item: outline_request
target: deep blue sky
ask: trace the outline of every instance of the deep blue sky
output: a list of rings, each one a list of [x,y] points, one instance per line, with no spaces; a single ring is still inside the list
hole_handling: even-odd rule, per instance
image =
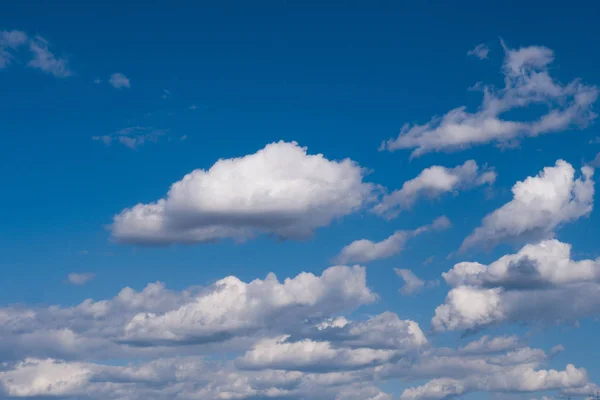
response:
[[[578,77],[588,84],[600,84],[599,5],[590,1],[552,2],[413,1],[259,1],[154,1],[22,1],[0,4],[0,30],[19,30],[48,39],[53,53],[68,58],[72,76],[62,79],[14,64],[0,72],[0,177],[4,188],[0,197],[0,304],[76,304],[87,298],[110,298],[126,285],[138,289],[158,279],[174,289],[211,282],[229,274],[244,280],[262,278],[272,270],[282,279],[304,271],[321,272],[344,245],[362,237],[382,241],[396,229],[414,229],[445,213],[453,221],[453,229],[414,239],[400,256],[372,263],[368,270],[369,285],[382,296],[379,302],[360,311],[366,314],[391,310],[428,328],[434,308],[442,302],[448,291],[444,284],[418,297],[401,297],[397,291],[401,284],[391,267],[411,269],[424,279],[437,279],[459,259],[446,260],[485,215],[511,199],[510,186],[563,158],[578,168],[600,151],[600,145],[588,143],[600,133],[597,126],[524,140],[518,150],[502,150],[490,144],[452,153],[434,153],[409,161],[409,151],[378,152],[380,141],[396,136],[405,122],[423,123],[461,104],[476,108],[482,95],[467,89],[479,81],[502,85],[500,36],[511,47],[542,45],[555,50],[556,60],[549,71],[562,83]],[[217,159],[244,156],[278,140],[295,141],[330,159],[350,158],[372,171],[367,180],[395,189],[432,164],[453,167],[469,159],[495,167],[498,177],[491,197],[478,188],[434,201],[424,200],[391,222],[366,214],[353,215],[317,231],[310,240],[278,242],[264,237],[242,245],[229,242],[191,246],[135,247],[113,243],[106,227],[123,208],[163,197],[170,185],[195,168],[209,168]],[[592,378],[600,379],[600,367],[588,352],[598,334],[598,322],[585,321],[580,329],[555,327],[532,338],[532,343],[546,347],[561,343],[569,350],[557,358],[558,366],[570,362],[587,368]],[[599,217],[594,213],[559,230],[558,239],[572,244],[577,258],[598,258]],[[133,150],[117,144],[106,146],[91,137],[107,135],[134,125],[166,130],[168,136]],[[469,253],[462,258],[487,263],[516,248],[503,245],[491,252]],[[63,283],[70,272],[93,272],[97,277],[83,287]],[[131,88],[116,90],[105,82],[116,71],[131,79]],[[481,61],[465,54],[480,42],[492,49],[488,59]],[[424,259],[435,255],[433,263],[423,267]]]

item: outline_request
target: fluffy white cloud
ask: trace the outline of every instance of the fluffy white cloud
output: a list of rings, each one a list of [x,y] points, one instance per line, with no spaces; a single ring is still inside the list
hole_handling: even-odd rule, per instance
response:
[[[487,45],[483,44],[478,44],[476,47],[469,51],[468,51],[467,55],[474,56],[480,59],[485,59],[487,58],[490,51],[490,50]]]
[[[23,46],[28,45],[29,51],[29,56],[27,59],[27,66],[54,75],[55,77],[64,78],[72,75],[66,59],[57,57],[54,53],[49,50],[49,44],[47,40],[41,36],[29,37],[25,32],[14,30],[12,31],[0,31],[0,69],[7,67],[17,56],[16,52]]]
[[[570,164],[559,159],[553,167],[546,167],[537,176],[528,178],[515,184],[512,189],[513,199],[484,218],[481,226],[465,239],[461,247],[461,251],[480,244],[488,247],[505,240],[516,242],[524,240],[537,240],[552,237],[555,229],[566,223],[588,215],[593,209],[594,183],[592,178],[594,170],[587,166],[581,168],[581,176],[575,179],[575,170]]]
[[[384,312],[365,321],[349,321],[343,317],[327,319],[314,326],[302,331],[297,335],[292,335],[292,340],[299,340],[304,337],[316,340],[333,342],[351,348],[361,347],[366,348],[393,350],[402,354],[410,353],[422,348],[428,344],[427,339],[417,323],[410,320],[402,320],[395,314],[391,312]]]
[[[365,348],[334,348],[330,342],[306,339],[295,342],[286,341],[290,336],[282,336],[277,338],[261,340],[236,363],[240,368],[251,369],[276,369],[314,372],[319,371],[336,371],[352,369],[359,369],[381,364],[391,361],[396,354],[393,350],[389,350]]]
[[[523,247],[518,253],[505,256],[487,266],[482,264],[471,262],[458,263],[448,272],[443,274],[444,280],[454,288],[449,293],[444,304],[437,308],[432,323],[435,329],[442,330],[471,329],[507,321],[552,323],[562,321],[572,321],[582,317],[600,314],[600,259],[576,261],[571,259],[571,246],[556,240],[548,240]]]
[[[453,151],[492,142],[505,143],[525,137],[533,137],[543,134],[565,130],[575,126],[584,127],[597,116],[591,109],[598,96],[597,87],[583,84],[577,79],[566,85],[561,85],[550,76],[549,66],[554,60],[553,50],[539,46],[533,46],[516,49],[510,49],[503,44],[505,55],[503,66],[504,86],[501,90],[487,85],[478,85],[482,90],[484,95],[482,104],[476,112],[468,112],[464,106],[453,109],[441,117],[437,117],[422,125],[404,125],[398,137],[383,143],[381,148],[391,151],[401,149],[414,149],[411,156],[416,157],[430,152],[441,151]],[[505,119],[501,116],[509,111],[535,105],[547,106],[545,113],[540,113],[537,118],[529,121]]]
[[[418,199],[422,197],[426,197],[431,199],[436,198],[445,193],[467,189],[487,184],[493,184],[496,178],[496,174],[493,170],[481,169],[474,160],[468,160],[463,164],[452,168],[448,168],[441,166],[433,166],[425,169],[416,177],[404,183],[402,188],[384,196],[379,204],[374,207],[373,211],[388,218],[394,218],[403,210],[411,208]]]
[[[436,219],[432,224],[423,226],[411,231],[397,231],[389,237],[379,242],[374,242],[367,239],[356,240],[343,248],[335,259],[339,263],[352,263],[354,262],[363,263],[391,257],[401,252],[409,238],[419,235],[419,234],[433,230],[439,230],[446,229],[452,224],[447,217],[443,216]]]
[[[110,85],[117,89],[128,88],[130,88],[130,79],[123,74],[121,73],[113,73],[110,77],[108,81]]]
[[[150,204],[139,204],[116,215],[111,228],[113,237],[122,242],[145,244],[167,244],[177,242],[189,243],[204,242],[224,238],[243,240],[258,234],[265,233],[287,238],[307,237],[316,229],[330,224],[333,219],[340,218],[358,210],[371,198],[374,186],[363,181],[364,170],[352,160],[330,161],[320,154],[310,155],[296,143],[279,142],[270,144],[256,153],[239,158],[218,160],[209,170],[195,170],[171,186],[166,198]]]
[[[125,327],[124,341],[140,344],[189,342],[198,343],[224,340],[235,334],[240,335],[247,334],[260,329],[277,329],[282,326],[289,329],[295,325],[302,324],[304,319],[324,316],[374,301],[376,297],[366,286],[365,268],[337,266],[329,268],[319,277],[309,273],[303,273],[292,279],[287,279],[281,284],[272,273],[264,280],[255,280],[249,283],[245,283],[234,277],[227,277],[217,282],[214,290],[178,308],[162,314],[152,313],[142,313],[135,315]]]

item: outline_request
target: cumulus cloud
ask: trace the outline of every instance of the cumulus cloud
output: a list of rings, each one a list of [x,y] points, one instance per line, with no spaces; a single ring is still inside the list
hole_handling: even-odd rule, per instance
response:
[[[93,136],[91,140],[100,141],[108,146],[114,142],[119,143],[133,150],[147,143],[156,143],[160,138],[164,136],[166,132],[163,130],[151,127],[135,126],[121,129],[109,135],[97,136]]]
[[[457,263],[451,270],[442,275],[446,282],[454,288],[448,293],[445,303],[437,308],[432,323],[433,327],[438,330],[463,330],[475,329],[504,322],[539,323],[549,324],[559,322],[572,322],[579,318],[599,314],[600,308],[600,259],[576,261],[571,259],[571,246],[553,239],[525,246],[518,253],[504,256],[488,265],[472,262]]]
[[[549,66],[554,60],[553,50],[540,46],[533,46],[516,49],[509,48],[503,43],[505,55],[502,70],[504,77],[504,87],[500,89],[490,85],[477,85],[483,92],[483,100],[478,110],[470,113],[464,105],[452,110],[441,117],[435,117],[423,125],[404,124],[398,137],[382,143],[381,149],[391,151],[402,149],[414,149],[411,157],[417,157],[429,152],[454,151],[488,143],[506,144],[522,138],[557,132],[576,127],[584,127],[597,116],[591,109],[598,96],[598,89],[594,86],[586,85],[576,79],[564,86],[551,78]],[[504,117],[508,112],[539,104],[548,108],[532,120],[514,120]]]
[[[482,244],[489,247],[506,240],[517,242],[525,240],[536,240],[552,237],[555,230],[562,225],[587,215],[593,210],[594,182],[592,178],[594,171],[591,167],[586,166],[581,169],[581,176],[575,179],[575,170],[570,164],[559,159],[553,167],[546,167],[536,177],[529,177],[523,181],[518,182],[512,187],[513,200],[486,216],[479,227],[464,240],[461,250]]]
[[[27,66],[50,74],[59,78],[64,78],[72,75],[67,59],[58,57],[49,49],[49,42],[43,37],[38,35],[30,38],[25,32],[16,30],[10,31],[0,31],[0,70],[6,67],[14,60],[19,59],[18,51],[27,45],[29,52],[23,61],[26,61]]]
[[[110,85],[117,89],[128,88],[130,88],[130,79],[123,74],[121,73],[113,73],[110,77],[108,81]]]
[[[162,314],[152,313],[140,313],[134,316],[125,327],[123,340],[140,345],[156,343],[173,343],[223,341],[234,335],[246,334],[257,330],[285,326],[291,327],[306,318],[328,315],[340,310],[351,308],[374,301],[376,297],[366,286],[365,268],[336,266],[328,269],[319,277],[306,273],[280,283],[272,273],[264,280],[255,280],[247,284],[234,277],[229,277],[217,282],[214,291],[180,307]]]
[[[374,186],[363,181],[365,170],[351,160],[331,161],[320,154],[313,155],[307,154],[307,150],[294,142],[288,143],[282,141],[270,144],[253,154],[238,158],[218,160],[209,170],[196,169],[171,186],[166,198],[150,204],[139,204],[116,215],[111,228],[113,238],[121,242],[140,244],[196,243],[228,238],[242,241],[259,234],[269,234],[284,238],[300,238],[309,236],[317,228],[329,225],[334,220],[359,210],[372,198]]]
[[[467,53],[469,56],[473,56],[478,58],[479,59],[484,59],[488,58],[488,53],[489,55],[490,50],[487,45],[483,44],[478,44],[478,45]]]
[[[72,284],[77,285],[84,285],[95,277],[95,273],[70,273],[67,277],[68,281]]]
[[[417,277],[411,270],[405,269],[400,269],[394,268],[396,273],[404,282],[404,284],[400,290],[399,290],[401,294],[406,295],[411,295],[419,292],[426,287],[432,287],[437,286],[438,282],[436,281],[424,281]]]
[[[319,372],[359,369],[382,364],[391,361],[396,354],[393,350],[362,348],[334,348],[330,342],[319,342],[308,339],[295,342],[287,342],[288,336],[282,336],[277,338],[263,340],[258,343],[239,360],[237,364],[240,368],[249,369],[276,369],[298,371]]]
[[[433,166],[425,169],[416,177],[404,183],[402,188],[384,196],[381,201],[372,210],[376,213],[382,215],[388,218],[394,218],[403,210],[411,208],[418,199],[422,197],[426,197],[431,199],[436,198],[445,193],[468,189],[479,186],[494,183],[496,178],[496,174],[493,170],[485,168],[481,169],[474,160],[469,160],[461,165],[452,168],[448,168],[441,166]]]
[[[372,302],[376,296],[367,288],[363,267],[331,267],[320,276],[304,273],[279,283],[274,276],[245,283],[231,276],[206,287],[193,287],[182,292],[170,291],[160,284],[151,284],[141,291],[125,288],[115,298],[97,301],[87,300],[74,307],[0,308],[0,397],[40,398],[49,397],[88,399],[136,399],[165,400],[175,398],[227,399],[306,398],[321,400],[391,400],[392,396],[378,388],[377,384],[399,379],[421,385],[407,389],[404,398],[428,398],[437,385],[459,387],[462,394],[478,391],[501,392],[571,391],[581,393],[595,386],[586,379],[585,370],[569,365],[562,371],[541,368],[557,350],[546,354],[543,350],[526,347],[515,337],[480,338],[457,349],[432,347],[416,322],[402,319],[389,311],[363,320],[350,320],[339,313],[351,312],[357,305]],[[147,323],[136,347],[123,340],[132,321]],[[213,347],[205,339],[215,339],[214,332],[248,338],[241,345],[231,346],[231,339]],[[130,359],[130,364],[114,365],[114,359]]]
[[[374,242],[367,239],[356,240],[343,248],[335,259],[339,263],[354,263],[352,262],[364,263],[391,257],[401,252],[409,238],[419,235],[419,234],[433,230],[440,230],[447,229],[452,224],[447,217],[443,216],[438,218],[430,225],[423,226],[411,231],[397,231],[389,237],[379,242]]]

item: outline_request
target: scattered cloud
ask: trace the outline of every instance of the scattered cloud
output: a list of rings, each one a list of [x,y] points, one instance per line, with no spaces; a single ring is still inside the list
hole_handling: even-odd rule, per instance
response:
[[[27,46],[29,51],[28,57],[23,57],[28,67],[40,70],[59,78],[63,78],[73,75],[68,66],[68,62],[66,58],[59,58],[54,53],[49,50],[49,42],[41,36],[30,37],[23,31],[14,30],[12,31],[0,31],[0,69],[5,68],[15,60],[19,59],[17,54],[20,49]]]
[[[302,238],[311,235],[315,229],[328,225],[334,220],[360,210],[373,197],[374,185],[363,182],[365,170],[351,160],[331,161],[320,154],[313,155],[307,154],[307,150],[294,142],[288,143],[282,141],[270,144],[253,154],[237,158],[219,160],[208,170],[196,169],[171,186],[166,198],[150,204],[139,204],[116,215],[111,228],[113,239],[125,243],[162,245],[174,243],[193,243],[213,241],[217,239],[230,238],[241,241],[260,234],[269,234],[284,238]]]
[[[130,88],[130,79],[121,73],[114,73],[110,76],[109,81],[110,85],[117,89],[128,88]]]
[[[112,134],[100,136],[93,136],[92,140],[103,142],[105,145],[109,145],[115,142],[119,143],[129,148],[134,150],[143,145],[149,142],[156,143],[166,132],[163,130],[150,127],[135,126],[122,129]]]
[[[171,92],[169,90],[165,89],[164,88],[161,97],[164,100],[166,100],[170,98],[171,96]]]
[[[195,105],[190,105],[189,108],[191,110],[196,110],[198,107]]]
[[[385,240],[378,242],[374,242],[367,239],[356,240],[343,248],[335,259],[339,263],[351,263],[356,262],[363,263],[391,257],[401,252],[409,238],[416,236],[427,231],[447,229],[452,224],[447,217],[443,216],[437,219],[430,225],[423,226],[411,231],[397,231]]]
[[[559,322],[574,322],[579,318],[600,314],[600,259],[576,261],[571,259],[571,245],[552,239],[533,244],[527,245],[515,254],[507,255],[488,265],[472,262],[463,262],[456,264],[454,268],[442,275],[447,284],[452,287],[444,304],[436,309],[432,324],[436,330],[469,330],[506,322],[553,324]]]
[[[593,207],[594,183],[592,178],[594,170],[587,166],[581,168],[581,176],[575,180],[575,170],[570,164],[559,159],[553,167],[545,167],[537,176],[528,178],[515,184],[512,189],[513,199],[484,218],[481,226],[475,229],[463,242],[461,251],[479,245],[489,247],[506,240],[517,242],[525,240],[538,240],[553,237],[555,229],[566,223],[573,221],[589,214]]]
[[[600,152],[598,153],[597,153],[594,159],[589,164],[591,167],[596,168],[600,168]]]
[[[412,295],[417,293],[426,288],[434,287],[440,284],[438,281],[424,281],[417,277],[411,270],[405,269],[400,269],[394,268],[396,273],[404,282],[403,287],[399,290],[401,294],[406,295]]]
[[[447,151],[455,151],[492,142],[497,143],[513,142],[517,139],[561,131],[575,127],[584,127],[597,116],[591,109],[598,96],[598,87],[586,85],[576,79],[566,85],[562,85],[554,80],[550,75],[549,65],[554,61],[554,52],[546,47],[534,46],[512,49],[503,44],[505,56],[502,70],[504,75],[505,87],[498,89],[490,85],[477,85],[483,92],[483,102],[475,113],[468,112],[465,106],[455,108],[441,117],[435,117],[423,125],[404,125],[398,137],[382,143],[381,150],[414,149],[410,157],[417,157],[430,152]],[[508,112],[534,105],[547,106],[547,110],[531,120],[509,120],[501,117]]]
[[[483,44],[478,44],[478,45],[467,53],[469,56],[473,56],[476,57],[481,60],[488,58],[488,53],[489,55],[490,50],[487,45]]]
[[[442,194],[459,190],[464,190],[483,185],[490,185],[494,183],[497,175],[492,169],[485,168],[480,168],[474,160],[468,160],[463,164],[452,168],[448,168],[440,166],[432,166],[423,170],[418,176],[404,183],[402,188],[384,196],[381,201],[373,209],[374,212],[388,218],[394,218],[403,210],[411,208],[419,198],[424,197],[432,199],[441,196]]]
[[[95,277],[95,273],[70,273],[67,278],[70,283],[74,285],[84,285]]]

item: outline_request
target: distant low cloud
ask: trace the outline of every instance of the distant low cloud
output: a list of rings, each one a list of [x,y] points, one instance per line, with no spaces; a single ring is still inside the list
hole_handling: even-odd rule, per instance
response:
[[[364,263],[382,259],[388,258],[400,253],[409,239],[422,233],[434,230],[440,230],[447,229],[452,224],[447,217],[443,216],[436,219],[432,224],[423,226],[411,231],[397,231],[389,237],[379,242],[374,242],[367,239],[356,240],[343,248],[335,259],[336,263]]]
[[[466,53],[470,56],[474,56],[480,59],[485,59],[487,58],[490,51],[490,50],[487,45],[483,44],[479,44],[474,48]]]
[[[57,57],[49,48],[49,42],[43,37],[38,35],[30,38],[25,32],[14,30],[12,31],[0,31],[0,69],[6,68],[15,60],[25,61],[28,67],[40,70],[59,78],[63,78],[71,76],[72,72],[68,66],[68,62],[66,58]],[[26,47],[28,51],[20,51]]]
[[[74,285],[83,285],[95,278],[95,274],[93,273],[70,273],[67,278],[70,283]]]
[[[546,47],[534,46],[512,49],[503,44],[505,55],[502,70],[504,75],[505,87],[500,89],[487,85],[477,85],[483,93],[483,100],[477,111],[468,113],[466,105],[455,108],[440,117],[435,117],[425,124],[405,124],[396,138],[390,139],[382,143],[380,149],[391,151],[403,149],[413,149],[410,157],[417,157],[431,152],[456,151],[488,143],[504,144],[513,143],[522,138],[557,132],[576,127],[583,128],[597,117],[592,108],[598,97],[598,87],[587,85],[576,79],[565,85],[554,80],[550,75],[550,65],[554,60],[554,52]],[[532,120],[513,120],[502,117],[511,111],[525,108],[533,105],[543,106],[547,109]]]
[[[110,76],[109,80],[109,84],[115,88],[118,89],[126,88],[130,88],[130,79],[123,74],[121,73],[114,73]]]

